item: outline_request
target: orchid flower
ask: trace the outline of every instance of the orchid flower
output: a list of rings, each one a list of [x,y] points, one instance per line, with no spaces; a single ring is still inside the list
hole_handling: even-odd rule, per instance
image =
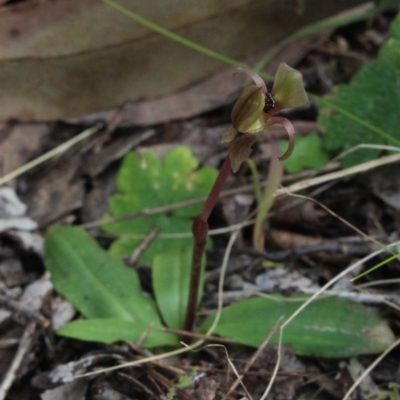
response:
[[[192,332],[194,324],[201,270],[201,262],[205,247],[209,228],[208,219],[217,201],[231,170],[235,172],[239,169],[243,161],[247,159],[251,152],[252,145],[267,127],[278,123],[283,125],[289,135],[289,145],[287,151],[279,158],[282,160],[290,156],[294,147],[294,128],[287,118],[273,116],[278,112],[285,108],[301,106],[307,103],[308,98],[303,86],[301,74],[282,62],[277,71],[272,91],[268,93],[265,83],[256,73],[245,69],[238,69],[238,73],[243,73],[252,78],[255,84],[246,88],[237,101],[232,111],[232,125],[224,135],[222,141],[226,143],[230,143],[229,152],[220,170],[217,178],[199,214],[193,222],[192,229],[194,241],[190,287],[184,329],[185,331]],[[184,341],[190,343],[190,337],[183,336]]]
[[[240,68],[236,71],[247,75],[254,81],[254,85],[245,88],[233,108],[231,116],[232,122],[232,126],[223,134],[222,143],[230,143],[229,154],[233,172],[237,172],[243,162],[248,158],[251,153],[251,147],[265,129],[274,124],[282,124],[288,134],[289,145],[285,153],[279,159],[283,160],[289,157],[292,153],[294,146],[294,127],[288,119],[281,117],[276,117],[273,115],[285,108],[297,107],[304,105],[308,102],[308,98],[304,88],[301,73],[284,63],[281,63],[278,68],[271,93],[268,92],[265,83],[259,75],[252,71]]]

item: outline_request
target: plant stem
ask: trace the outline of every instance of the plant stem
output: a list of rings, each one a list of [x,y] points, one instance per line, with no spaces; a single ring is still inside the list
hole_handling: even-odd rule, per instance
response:
[[[194,239],[194,243],[192,259],[192,267],[188,303],[185,320],[184,330],[188,332],[192,332],[194,323],[198,296],[198,292],[201,272],[202,257],[203,257],[209,227],[208,222],[209,217],[218,199],[226,181],[231,171],[231,163],[228,154],[220,170],[216,180],[199,215],[194,219],[192,226],[192,231]],[[191,338],[187,337],[181,339],[187,343],[190,343]]]
[[[271,147],[271,159],[267,181],[261,201],[259,201],[257,214],[253,232],[253,245],[256,250],[264,250],[264,244],[265,238],[263,226],[267,214],[274,202],[274,194],[278,189],[283,177],[283,164],[279,159],[279,150],[275,142],[272,141],[270,145]]]

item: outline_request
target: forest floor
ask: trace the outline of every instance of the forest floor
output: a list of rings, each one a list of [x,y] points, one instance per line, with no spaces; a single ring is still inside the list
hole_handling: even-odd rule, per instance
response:
[[[206,347],[197,352],[95,375],[66,384],[68,374],[87,372],[148,356],[151,352],[131,343],[106,344],[86,342],[57,336],[54,329],[75,316],[75,311],[54,291],[43,261],[43,238],[48,227],[55,223],[83,225],[100,220],[108,208],[107,198],[116,192],[115,182],[121,159],[128,151],[138,148],[150,150],[160,157],[177,146],[187,145],[204,166],[220,167],[228,149],[219,141],[230,122],[231,100],[225,105],[205,114],[145,127],[118,127],[119,111],[106,129],[7,184],[17,192],[20,200],[11,200],[17,209],[27,207],[14,229],[3,228],[0,235],[0,373],[3,381],[0,398],[10,400],[62,400],[66,399],[123,400],[171,398],[186,400],[239,399],[248,396],[242,386],[238,385],[227,354],[253,399],[260,399],[272,375],[277,359],[277,345],[260,350],[217,338],[209,343],[225,343],[227,355],[222,347]],[[399,174],[391,167],[354,175],[351,179],[339,179],[301,191],[304,197],[282,196],[277,198],[265,226],[265,252],[255,252],[252,247],[252,229],[243,228],[231,253],[224,289],[224,305],[249,296],[249,292],[292,294],[308,288],[319,288],[354,262],[376,250],[376,242],[391,243],[399,239],[400,204],[389,200],[400,193]],[[389,36],[389,26],[396,12],[388,12],[374,18],[331,31],[313,46],[309,44],[296,67],[303,75],[306,90],[317,95],[329,94],[335,85],[347,83],[365,62],[375,59],[381,45]],[[364,369],[370,365],[377,355],[338,359],[295,355],[289,346],[283,346],[279,370],[268,399],[341,399]],[[84,123],[63,122],[24,125],[14,122],[0,134],[4,162],[21,165],[70,139],[88,127]],[[357,298],[357,292],[348,280],[335,290],[349,293],[350,298],[373,307],[384,319],[397,337],[400,331],[399,316],[400,295],[398,289],[400,263],[397,259],[360,280],[355,285],[366,294],[364,301]],[[255,208],[255,196],[249,167],[244,165],[238,173],[231,175],[222,198],[210,219],[211,230],[238,224]],[[352,399],[397,399],[400,382],[400,349],[395,349],[374,368],[363,385],[352,394]],[[230,232],[213,235],[213,246],[209,251],[204,295],[200,307],[200,314],[216,307],[219,271]],[[323,134],[317,122],[317,104],[311,100],[308,107],[284,113],[292,122],[299,137],[314,133]],[[268,174],[269,142],[264,138],[254,145],[252,156],[263,182]],[[285,186],[318,174],[319,171],[308,170],[295,174],[286,174],[283,181]],[[137,268],[144,288],[151,290],[149,267],[141,264]],[[106,248],[110,243],[98,228],[89,230]],[[284,132],[277,128],[270,131],[272,140],[284,139]],[[59,366],[61,376],[56,385],[50,373]],[[393,177],[391,188],[385,188],[380,184],[389,176]],[[0,204],[0,223],[6,216],[7,208]],[[376,294],[389,301],[368,302]],[[331,170],[339,170],[338,164],[331,164]],[[178,383],[185,375],[187,385]],[[38,228],[29,232],[29,223]],[[263,279],[269,282],[264,288]]]

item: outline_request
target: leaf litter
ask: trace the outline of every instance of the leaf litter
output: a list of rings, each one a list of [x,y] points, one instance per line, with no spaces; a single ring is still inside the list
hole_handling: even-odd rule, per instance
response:
[[[93,393],[101,387],[103,391],[103,398],[135,398],[131,396],[160,398],[172,388],[176,388],[176,382],[180,376],[191,376],[191,372],[200,379],[188,389],[176,389],[176,398],[190,398],[195,395],[201,398],[206,398],[206,389],[199,382],[209,382],[215,389],[208,394],[209,398],[217,398],[222,397],[227,386],[224,375],[227,370],[227,361],[224,354],[215,349],[203,349],[197,366],[189,356],[183,357],[176,370],[172,365],[147,364],[144,368],[124,370],[135,380],[131,380],[117,372],[112,381],[102,382],[101,378],[97,378],[87,387],[81,390],[89,396],[100,396]],[[330,370],[341,371],[350,384],[356,379],[352,365],[345,360],[339,368],[339,362],[334,360],[325,360],[321,363],[318,355],[309,360],[293,355],[294,347],[282,347],[281,368],[278,373],[276,384],[271,393],[274,398],[293,398],[303,394],[309,395],[320,391],[336,398],[342,398],[347,387],[339,377],[326,376],[323,380],[320,376]],[[398,224],[389,206],[382,205],[365,187],[363,182],[355,180],[351,182],[341,182],[316,194],[318,199],[345,216],[350,222],[363,228],[367,234],[383,242],[387,240],[385,234],[394,232]],[[84,200],[91,189],[86,176],[80,173],[82,169],[82,159],[87,159],[87,147],[81,154],[62,158],[56,161],[60,166],[47,187],[43,184],[37,186],[36,192],[56,190],[60,193],[70,191],[70,182],[76,180],[83,189],[79,192],[71,192],[75,199],[59,197],[67,206],[58,207],[57,197],[53,197],[45,206],[53,212],[48,219],[45,211],[36,214],[40,225],[44,227],[55,220],[67,223],[82,221],[80,214]],[[32,354],[37,361],[26,361],[26,365],[22,366],[20,376],[23,381],[28,371],[33,371],[36,375],[44,370],[37,367],[39,363],[46,366],[45,370],[51,370],[50,365],[60,365],[62,360],[80,359],[92,351],[105,353],[115,351],[116,347],[111,345],[90,344],[84,345],[65,339],[58,338],[52,341],[53,354],[42,354],[36,349]],[[331,215],[322,214],[317,218],[307,220],[306,226],[300,219],[294,220],[281,218],[279,225],[271,219],[271,229],[280,229],[283,225],[287,230],[288,234],[300,232],[305,236],[327,239],[339,238],[350,234],[349,229],[336,221]],[[339,261],[333,262],[332,257],[321,257],[322,250],[302,256],[301,254],[289,261],[289,268],[297,271],[312,282],[324,283],[336,275]],[[276,347],[271,347],[260,354],[258,364],[244,374],[244,383],[256,398],[261,398],[267,382],[275,366]],[[252,283],[267,268],[275,268],[267,265],[266,255],[258,255],[259,259],[252,257],[248,267],[239,273],[243,282]],[[229,347],[229,354],[240,374],[242,364],[250,357],[250,349],[242,346]],[[209,266],[219,265],[218,249],[222,248],[228,239],[221,234],[214,237],[214,248],[209,251]],[[126,360],[146,356],[141,347],[131,346],[125,347],[118,347],[118,351]],[[34,184],[40,175],[45,177],[51,172],[52,168],[43,168],[24,178],[29,185],[24,200],[29,198],[29,187]],[[212,115],[205,115],[198,119],[203,126],[217,126],[223,113],[219,111]],[[395,277],[399,267],[394,262],[388,270],[375,273],[370,279]],[[157,128],[161,140],[175,144],[180,140],[178,132],[172,139],[167,128],[163,129]],[[244,256],[249,237],[244,230],[243,239],[244,248],[235,248],[232,258]],[[391,374],[389,380],[381,380],[379,366],[370,376],[373,380],[383,384],[391,380],[396,382],[396,374]],[[248,175],[243,172],[239,175],[231,178],[230,184],[242,185],[249,182]],[[29,263],[24,259],[21,265],[31,274],[28,280],[35,281],[43,270],[39,269],[30,272]],[[53,303],[49,295],[40,309],[48,318],[56,307],[48,307],[48,302]],[[22,399],[40,397],[31,397],[16,385],[10,393]],[[138,266],[139,276],[145,287],[149,272],[142,266]],[[205,283],[205,298],[215,291],[215,283]],[[386,308],[385,320],[392,321],[393,329],[398,332],[391,310]],[[222,215],[216,215],[213,228],[224,225]],[[97,234],[104,245],[109,246],[109,239],[97,230]],[[393,292],[393,286],[388,284],[377,294]],[[21,286],[8,282],[7,294]],[[65,163],[70,164],[70,173],[64,175],[63,167]],[[58,394],[50,393],[48,389],[44,398],[54,399]],[[93,327],[96,333],[101,331],[103,320]],[[368,358],[358,358],[364,367],[368,365]],[[260,174],[265,174],[265,162],[259,165]],[[267,251],[279,251],[279,242]],[[114,159],[118,159],[117,153],[121,147],[116,146]],[[349,259],[342,261],[340,268],[346,266]],[[303,64],[308,67],[316,65],[309,61]],[[286,296],[291,289],[286,288],[283,292]],[[295,239],[292,247],[299,249]],[[389,354],[388,366],[393,359]],[[72,129],[67,124],[63,130]],[[108,142],[113,144],[113,135]],[[236,393],[243,396],[239,388]],[[17,293],[15,299],[22,299]],[[28,216],[32,215],[28,206]],[[78,324],[85,320],[75,320]],[[100,362],[101,367],[108,364]],[[107,361],[115,365],[115,361]],[[386,365],[383,360],[382,369]],[[130,132],[135,135],[135,129]],[[268,356],[272,362],[267,362]],[[315,57],[314,53],[308,57]],[[213,156],[218,160],[218,155]]]

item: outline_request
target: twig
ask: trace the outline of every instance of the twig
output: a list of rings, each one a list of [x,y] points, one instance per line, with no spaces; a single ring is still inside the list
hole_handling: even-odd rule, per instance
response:
[[[271,339],[274,334],[275,334],[281,323],[283,319],[281,316],[271,329],[264,340],[253,355],[248,361],[244,367],[242,372],[240,375],[240,379],[243,379],[245,373],[249,370],[256,360],[260,355]],[[241,380],[237,379],[236,380],[231,386],[226,394],[222,399],[222,400],[226,400],[228,397],[236,388],[239,384]]]
[[[242,380],[242,376],[238,374],[237,370],[235,366],[229,356],[229,354],[225,346],[224,345],[216,344],[211,344],[204,347],[221,347],[224,349],[228,363],[232,369],[237,379],[238,384],[240,384],[245,392],[248,400],[253,400],[252,397],[248,391]]]
[[[158,330],[164,332],[169,333],[173,333],[178,335],[191,337],[194,338],[201,339],[205,341],[215,341],[223,343],[234,344],[238,343],[235,340],[221,337],[208,335],[206,334],[202,334],[194,332],[188,332],[181,330],[169,328],[161,328]]]
[[[30,323],[26,327],[19,344],[18,349],[0,387],[0,400],[4,400],[15,378],[18,369],[21,364],[24,357],[30,347],[36,327],[34,323]]]
[[[301,256],[324,252],[354,256],[363,256],[370,253],[371,251],[376,250],[376,246],[372,245],[370,240],[366,240],[365,238],[355,237],[350,237],[346,238],[342,238],[335,240],[325,241],[314,245],[304,246],[293,249],[273,251],[263,251],[252,249],[241,249],[236,252],[242,254],[246,254],[253,257],[261,257],[268,260],[275,261],[286,261],[289,259],[293,259]]]
[[[123,378],[124,378],[129,381],[130,381],[135,385],[141,388],[146,394],[152,398],[156,399],[156,400],[160,398],[154,393],[146,386],[138,380],[133,376],[122,372],[119,372],[118,375]]]
[[[0,349],[12,347],[19,343],[19,339],[13,338],[9,338],[11,339],[4,339],[0,340]]]
[[[260,400],[265,400],[269,393],[276,378],[279,368],[281,360],[281,348],[284,328],[294,319],[313,301],[335,283],[343,277],[355,269],[360,265],[380,254],[384,252],[384,250],[377,250],[369,255],[351,265],[333,278],[329,281],[315,293],[294,312],[284,323],[280,328],[279,333],[277,360],[272,377],[263,395]],[[392,244],[392,246],[398,244],[398,242]]]
[[[396,347],[400,344],[400,339],[399,339],[395,342],[384,352],[367,368],[365,370],[354,383],[350,388],[345,395],[342,400],[348,400],[353,391],[355,390],[357,386],[359,386],[362,381],[375,367],[384,357]]]
[[[22,306],[17,302],[7,298],[6,296],[0,295],[0,306],[5,308],[16,313],[19,313],[25,316],[28,320],[40,323],[43,327],[48,327],[50,324],[49,320],[46,319],[36,312],[33,311]]]
[[[308,188],[348,176],[363,172],[385,165],[391,164],[400,161],[400,153],[392,155],[385,156],[375,160],[367,162],[342,170],[312,178],[303,180],[277,190],[274,196],[287,195],[289,191],[292,194]],[[133,213],[118,217],[100,220],[87,223],[81,225],[84,229],[89,229],[120,221],[136,218],[141,216],[152,215],[159,213],[170,211],[186,206],[203,202],[207,198],[204,196],[199,198],[173,203],[168,205],[146,209]],[[238,188],[226,190],[222,192],[220,198],[227,197],[235,194],[254,191],[254,185],[251,184]]]
[[[159,234],[160,230],[158,227],[154,227],[149,231],[143,239],[141,243],[138,245],[129,258],[126,263],[130,266],[134,266],[136,264],[143,253],[147,248],[150,244],[156,237]]]
[[[360,293],[356,292],[343,291],[331,290],[324,291],[324,295],[333,296],[349,299],[360,303],[373,304],[378,304],[390,302],[395,304],[392,305],[400,312],[400,295],[394,294],[377,294],[365,292]],[[299,290],[306,294],[313,294],[317,291],[314,289],[303,288]],[[353,288],[357,290],[357,286]]]

